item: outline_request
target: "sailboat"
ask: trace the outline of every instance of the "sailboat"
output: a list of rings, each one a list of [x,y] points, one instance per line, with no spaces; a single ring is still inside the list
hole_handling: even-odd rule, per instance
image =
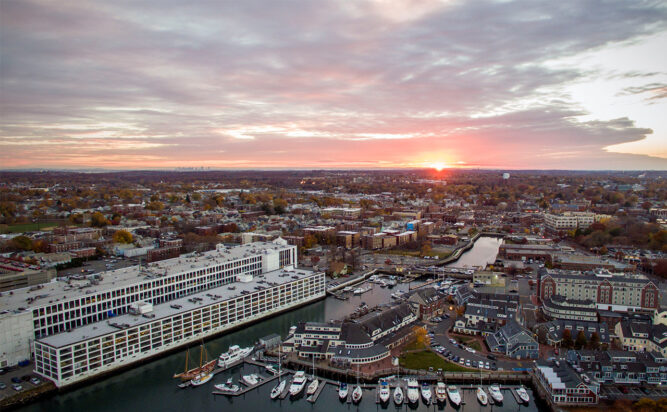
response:
[[[480,403],[481,404],[485,406],[487,405],[488,401],[488,397],[482,386],[479,386],[477,389],[477,398]]]
[[[282,361],[280,349],[282,348],[279,345],[278,370],[279,381],[278,383],[272,390],[270,395],[271,399],[275,399],[279,396],[281,395],[285,388],[287,380],[282,380],[281,373],[281,367]]]
[[[404,399],[403,391],[402,390],[400,384],[395,388],[394,393],[394,401],[396,405],[400,405],[403,403]]]
[[[491,398],[497,403],[502,403],[503,401],[503,396],[500,390],[500,387],[496,384],[489,386],[489,390]]]
[[[199,377],[198,382],[208,374],[212,372],[215,367],[216,360],[208,361],[208,354],[205,348],[203,342],[200,346],[200,359],[199,366],[192,369],[188,369],[189,365],[189,348],[186,352],[186,359],[184,372],[180,373],[174,375],[173,378],[179,378],[184,381],[192,380]],[[191,382],[194,384],[196,382]]]
[[[315,358],[313,355],[313,368],[312,381],[308,386],[306,392],[307,395],[312,395],[317,391],[319,384],[319,380],[316,378],[315,373]]]
[[[357,384],[354,389],[352,393],[352,401],[357,404],[361,400],[363,393],[362,389],[359,384],[359,366],[358,364],[357,379]]]

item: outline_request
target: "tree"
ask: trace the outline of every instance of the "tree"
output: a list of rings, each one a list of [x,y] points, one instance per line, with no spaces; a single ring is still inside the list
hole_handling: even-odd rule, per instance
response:
[[[568,329],[564,329],[562,335],[562,342],[561,346],[568,349],[572,347],[574,342],[572,340],[571,331]]]
[[[576,349],[580,349],[585,348],[587,343],[587,339],[583,330],[582,330],[578,332],[577,337],[575,343],[575,347]]]
[[[113,241],[116,243],[121,243],[128,244],[133,242],[133,237],[131,233],[129,231],[125,230],[117,230],[113,235]]]
[[[599,348],[600,344],[600,338],[597,332],[593,332],[591,335],[591,338],[589,342],[589,347],[596,350]]]
[[[430,339],[425,328],[418,326],[414,326],[413,330],[415,334],[417,345],[423,347],[427,347],[430,343]]]
[[[14,237],[11,241],[12,245],[12,246],[16,248],[17,249],[24,250],[25,251],[32,250],[33,242],[31,238],[27,236],[22,235]]]
[[[109,224],[108,220],[102,213],[98,212],[94,212],[91,216],[91,226],[96,227],[103,227]]]
[[[422,245],[421,250],[421,254],[424,256],[426,256],[430,254],[432,250],[430,242],[426,242]]]

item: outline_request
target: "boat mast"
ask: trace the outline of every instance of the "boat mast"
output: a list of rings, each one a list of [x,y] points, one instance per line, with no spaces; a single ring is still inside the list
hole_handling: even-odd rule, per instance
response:
[[[185,368],[184,373],[187,373],[189,364],[189,348],[187,348],[186,353],[186,357]]]

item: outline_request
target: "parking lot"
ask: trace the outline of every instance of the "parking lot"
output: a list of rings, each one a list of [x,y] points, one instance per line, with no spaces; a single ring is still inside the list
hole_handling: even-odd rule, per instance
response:
[[[0,399],[11,396],[16,393],[27,391],[41,385],[46,383],[32,371],[33,366],[32,363],[23,367],[14,368],[10,370],[4,369],[0,370]]]
[[[126,259],[120,258],[106,258],[104,259],[92,260],[85,262],[83,266],[72,268],[62,270],[58,272],[58,276],[67,276],[79,274],[90,274],[102,272],[109,270],[117,269],[139,264],[139,259],[137,258]]]
[[[448,316],[450,317],[429,327],[429,330],[433,330],[434,334],[432,339],[432,343],[436,343],[440,345],[445,349],[445,353],[448,352],[454,356],[459,358],[457,364],[461,365],[460,360],[462,357],[464,360],[464,365],[466,365],[465,361],[470,360],[472,368],[472,363],[474,360],[476,368],[480,361],[484,362],[484,368],[486,371],[486,363],[489,362],[489,370],[493,370],[494,366],[498,370],[511,370],[515,368],[528,368],[532,367],[532,360],[518,361],[512,361],[501,358],[495,360],[487,358],[487,353],[477,351],[474,353],[466,349],[462,345],[456,344],[451,342],[448,332],[454,322],[455,313],[449,311]]]

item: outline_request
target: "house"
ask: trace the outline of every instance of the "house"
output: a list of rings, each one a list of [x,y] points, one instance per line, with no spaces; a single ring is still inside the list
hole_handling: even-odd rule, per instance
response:
[[[649,324],[623,321],[616,324],[614,331],[621,342],[625,350],[636,351],[654,351],[658,352],[663,356],[667,356],[667,325],[661,324]]]
[[[410,294],[409,298],[407,299],[420,319],[427,319],[443,313],[443,309],[446,305],[445,296],[432,288],[421,288]]]
[[[493,334],[486,336],[486,342],[491,352],[501,353],[506,356],[517,359],[534,359],[538,358],[539,352],[539,344],[533,337],[532,333],[525,329],[512,319],[504,326],[500,328]]]
[[[658,352],[637,352],[613,350],[609,351],[577,350],[571,350],[566,353],[567,362],[572,365],[577,372],[587,375],[589,379],[597,381],[603,384],[634,384],[638,385],[647,384],[662,385],[667,384],[667,359]]]
[[[598,403],[599,387],[594,384],[586,384],[578,373],[568,364],[564,361],[547,361],[541,359],[535,362],[534,370],[535,376],[539,384],[546,393],[546,395],[552,403],[560,406],[573,405],[590,405]]]
[[[553,346],[560,344],[563,338],[563,330],[570,330],[572,340],[575,341],[580,331],[583,331],[589,343],[594,333],[598,336],[600,344],[610,344],[610,332],[607,324],[600,322],[574,321],[564,320],[558,319],[536,325],[535,331],[538,335],[542,331],[545,333],[547,344]]]

